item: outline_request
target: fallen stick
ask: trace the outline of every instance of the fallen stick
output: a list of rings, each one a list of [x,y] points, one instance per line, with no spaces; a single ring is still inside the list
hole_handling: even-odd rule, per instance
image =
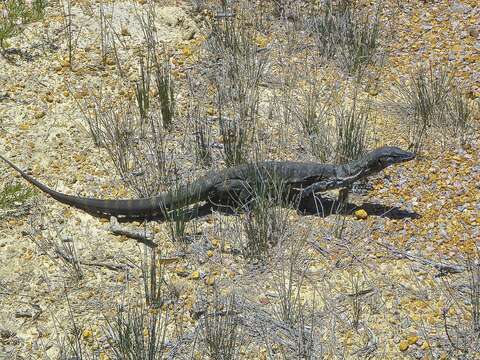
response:
[[[153,241],[154,235],[146,230],[133,230],[125,228],[119,225],[118,219],[112,215],[110,218],[110,230],[112,234],[121,236],[122,235],[135,240],[144,244],[150,247],[156,247],[156,245]]]
[[[387,249],[387,250],[395,255],[399,258],[403,258],[420,263],[424,265],[434,267],[439,273],[434,277],[439,277],[444,276],[448,274],[461,273],[468,269],[464,266],[456,264],[451,264],[439,262],[434,261],[420,256],[409,254],[396,248],[391,245],[383,243],[378,243],[381,245]]]

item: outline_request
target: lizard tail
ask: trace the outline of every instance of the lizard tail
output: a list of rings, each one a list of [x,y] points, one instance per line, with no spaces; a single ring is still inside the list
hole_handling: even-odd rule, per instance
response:
[[[111,200],[106,200],[68,195],[54,190],[43,184],[23,171],[7,159],[0,155],[0,158],[6,162],[11,167],[15,170],[26,180],[54,199],[62,203],[87,212],[97,217],[124,216],[138,218],[146,218],[156,216],[160,216],[163,214],[165,201],[164,196],[141,199]]]

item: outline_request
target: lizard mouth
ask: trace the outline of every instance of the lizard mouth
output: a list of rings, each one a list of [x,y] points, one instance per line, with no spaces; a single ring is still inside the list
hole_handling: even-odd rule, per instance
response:
[[[417,156],[413,153],[409,152],[405,152],[398,158],[398,162],[404,162],[412,160]]]
[[[415,158],[415,154],[410,152],[404,151],[400,152],[402,153],[398,153],[393,156],[390,156],[386,158],[380,159],[379,160],[380,163],[383,167],[384,168],[394,164],[397,164],[413,160]]]
[[[384,162],[390,165],[398,163],[401,163],[413,160],[416,156],[414,153],[408,151],[400,150],[402,151],[398,151],[391,155],[386,157],[384,160]]]
[[[405,153],[402,158],[402,162],[410,161],[411,160],[415,159],[416,155],[413,153],[409,152],[405,152]]]

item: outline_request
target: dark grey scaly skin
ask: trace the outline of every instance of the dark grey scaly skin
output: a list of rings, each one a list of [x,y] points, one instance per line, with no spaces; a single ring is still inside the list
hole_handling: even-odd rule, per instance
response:
[[[173,191],[164,192],[155,197],[140,199],[114,200],[106,200],[68,195],[51,189],[24,172],[8,160],[0,155],[3,160],[19,173],[26,180],[59,202],[80,209],[98,217],[126,217],[129,221],[160,217],[166,212],[202,201],[207,201],[219,205],[226,205],[243,203],[248,196],[249,189],[253,188],[258,180],[267,181],[273,178],[280,182],[287,192],[286,196],[296,193],[303,197],[318,192],[351,186],[354,182],[377,173],[389,166],[414,159],[415,155],[395,147],[381,147],[367,154],[358,160],[341,165],[337,165],[287,161],[266,161],[253,164],[240,165],[217,172],[211,172],[191,183],[183,185]]]

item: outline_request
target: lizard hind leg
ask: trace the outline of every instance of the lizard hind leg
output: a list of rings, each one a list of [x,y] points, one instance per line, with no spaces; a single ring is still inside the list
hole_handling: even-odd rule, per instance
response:
[[[252,202],[252,195],[246,182],[238,179],[229,179],[216,186],[214,190],[209,194],[208,201],[212,206],[230,213],[236,213],[239,211],[246,211]]]

